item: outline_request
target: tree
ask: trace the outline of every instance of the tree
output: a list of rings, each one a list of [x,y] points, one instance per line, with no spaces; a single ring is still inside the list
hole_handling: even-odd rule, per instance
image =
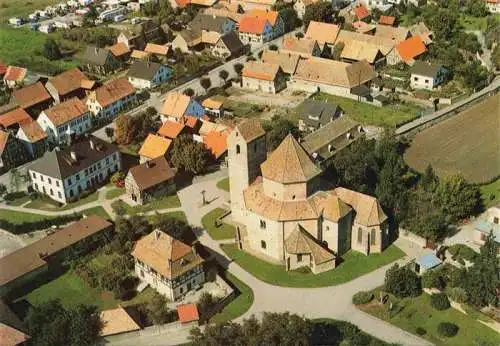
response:
[[[111,141],[114,135],[114,128],[108,126],[108,127],[105,128],[105,133],[109,140]]]
[[[489,76],[487,69],[479,63],[479,61],[475,60],[470,63],[461,65],[458,69],[458,71],[464,80],[465,85],[471,89],[475,90],[485,86]]]
[[[236,63],[233,67],[235,72],[239,75],[241,75],[242,71],[244,66],[240,63]]]
[[[199,82],[202,87],[204,88],[206,94],[207,90],[212,86],[211,81],[209,77],[205,77],[207,78],[201,78]]]
[[[137,122],[133,120],[130,116],[123,114],[116,118],[115,123],[116,127],[115,132],[116,142],[121,145],[127,145],[133,142],[138,132]]]
[[[90,5],[88,8],[89,11],[83,15],[83,26],[86,27],[93,26],[95,25],[95,21],[98,19],[99,15],[99,14],[95,6],[94,5]]]
[[[99,314],[96,307],[92,306],[80,305],[70,308],[66,308],[57,300],[52,300],[30,309],[26,318],[26,323],[31,338],[30,342],[34,345],[41,346],[66,345],[71,346],[89,346],[97,343],[102,327]]]
[[[200,297],[197,303],[198,310],[201,316],[202,315],[203,316],[208,313],[213,306],[215,302],[213,297],[210,293],[206,292],[204,292]]]
[[[401,269],[397,263],[394,266],[387,270],[385,277],[385,290],[390,293],[391,293],[400,298],[409,297],[414,297],[420,295],[422,291],[420,277],[413,271],[406,267],[401,267]]]
[[[435,188],[439,182],[439,181],[431,165],[429,164],[426,168],[420,179],[420,184],[425,191],[434,191]]]
[[[480,253],[474,264],[469,270],[466,275],[466,283],[465,287],[469,297],[469,303],[478,307],[483,307],[489,305],[496,306],[498,303],[497,289],[500,284],[500,279],[499,275],[500,271],[499,263],[497,259],[498,247],[492,232],[490,232],[480,249]]]
[[[278,10],[280,17],[284,19],[283,20],[285,24],[285,32],[289,32],[293,30],[300,25],[300,20],[298,17],[297,13],[293,7],[293,3],[287,3],[282,9]]]
[[[320,1],[309,5],[306,7],[305,12],[303,18],[303,23],[305,29],[309,26],[310,21],[325,22],[331,22],[332,18],[334,14],[334,10],[331,4],[332,3]]]
[[[295,138],[299,138],[299,131],[297,125],[291,121],[287,119],[278,116],[274,116],[271,120],[264,123],[262,127],[266,130],[267,136],[266,138],[267,142],[267,148],[271,151],[275,149],[283,140],[288,134],[292,134]]]
[[[189,97],[193,97],[194,95],[195,94],[193,89],[191,88],[186,88],[183,92],[183,94],[189,96]]]
[[[442,211],[454,221],[470,216],[473,212],[477,210],[480,205],[480,193],[478,187],[467,182],[463,176],[459,174],[444,177],[437,187],[434,196],[436,203],[440,206]]]
[[[435,34],[438,39],[448,40],[452,37],[456,30],[456,27],[458,23],[458,12],[454,12],[448,9],[444,8],[439,8],[432,18],[430,24]]]
[[[191,226],[185,221],[173,218],[160,214],[160,215],[154,226],[155,229],[159,229],[164,232],[168,234],[172,237],[176,239],[182,240],[184,242],[189,244],[195,241],[196,237]]]
[[[5,184],[0,183],[0,197],[5,195],[7,192],[7,186],[6,188]]]
[[[62,55],[57,44],[54,39],[50,38],[46,39],[46,40],[44,44],[43,51],[43,56],[48,59],[51,60],[57,60],[61,59]]]
[[[224,70],[220,70],[222,71],[219,71],[219,78],[221,78],[224,82],[225,83],[227,79],[229,76],[229,75],[228,71]]]
[[[202,143],[194,142],[188,135],[182,135],[174,140],[171,160],[175,167],[197,174],[202,173],[206,170],[211,154]]]

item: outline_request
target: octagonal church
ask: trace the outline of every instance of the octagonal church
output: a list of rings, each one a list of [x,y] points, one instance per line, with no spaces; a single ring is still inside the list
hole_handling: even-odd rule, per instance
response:
[[[274,151],[268,155],[266,145],[265,133],[258,120],[246,120],[238,125],[230,134],[228,140],[228,149],[231,207],[232,216],[237,228],[237,240],[240,248],[269,261],[285,264],[287,270],[293,270],[306,265],[315,274],[334,268],[338,258],[351,249],[367,255],[382,252],[389,244],[389,234],[387,218],[376,198],[344,188],[324,189],[321,177],[322,171],[314,162],[307,152],[292,135],[288,135]]]

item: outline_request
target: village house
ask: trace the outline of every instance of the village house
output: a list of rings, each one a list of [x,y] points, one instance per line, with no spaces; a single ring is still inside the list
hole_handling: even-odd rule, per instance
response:
[[[356,17],[358,21],[364,21],[368,23],[371,21],[371,16],[370,12],[363,4],[359,3],[354,7],[353,12],[354,16]],[[370,4],[374,3],[385,2],[388,0],[370,0],[368,1]]]
[[[269,41],[273,40],[273,29],[270,23],[265,18],[261,18],[248,16],[244,16],[240,19],[238,28],[239,32],[239,37],[241,41],[245,44],[256,44],[254,43],[262,44]]]
[[[284,35],[285,31],[285,24],[283,19],[278,11],[272,11],[272,10],[253,8],[255,9],[249,9],[244,15],[247,16],[259,19],[264,19],[268,21],[272,28],[272,33],[273,31],[272,37],[273,39],[278,37]]]
[[[125,78],[119,78],[109,82],[89,93],[86,103],[90,111],[98,121],[108,121],[112,120],[121,112],[130,108],[137,103],[137,97],[133,85]]]
[[[0,259],[0,295],[4,297],[8,296],[23,287],[38,280],[63,262],[69,252],[85,255],[86,251],[105,242],[106,234],[112,232],[113,228],[113,224],[98,216],[90,215],[64,228],[52,233],[1,258]],[[79,246],[84,242],[86,246]]]
[[[116,146],[93,136],[89,136],[80,140],[65,148],[46,152],[44,156],[35,161],[29,166],[28,171],[31,181],[33,189],[38,192],[43,194],[56,201],[64,204],[76,200],[83,191],[94,189],[100,186],[110,178],[112,174],[120,170],[122,166],[120,153]]]
[[[212,131],[202,137],[202,140],[205,146],[212,154],[216,161],[224,165],[226,164],[227,150],[227,145],[228,131]]]
[[[300,59],[300,55],[286,53],[279,51],[265,50],[262,55],[261,60],[262,63],[278,65],[286,75],[294,75],[297,66]]]
[[[227,4],[230,6],[224,6],[219,3],[211,7],[207,8],[204,12],[206,15],[213,15],[221,17],[227,17],[238,23],[243,14],[243,10],[239,4],[235,3]]]
[[[4,173],[8,171],[12,168],[19,166],[27,161],[27,155],[25,150],[21,142],[14,135],[0,129],[0,173]]]
[[[140,162],[141,164],[159,157],[166,157],[170,149],[172,144],[172,139],[166,138],[150,133],[146,138],[138,153],[140,157]]]
[[[358,47],[364,47],[362,46],[370,47],[370,51],[380,51],[385,58],[393,49],[396,44],[396,42],[389,38],[381,36],[376,36],[343,30],[340,30],[337,37],[335,44],[342,43],[344,44],[344,48],[350,46],[348,45],[354,44]]]
[[[125,181],[125,186],[127,194],[131,200],[139,204],[145,204],[155,199],[170,195],[176,193],[176,185],[174,180],[176,173],[176,169],[169,166],[168,162],[164,156],[160,156],[154,159],[149,160],[139,165],[132,167],[127,174]]]
[[[375,25],[366,23],[366,22],[361,21],[357,21],[352,23],[352,26],[355,28],[356,32],[366,34],[373,35],[375,31],[376,27]]]
[[[315,131],[324,126],[328,124],[334,120],[342,116],[343,112],[341,108],[337,105],[333,103],[329,102],[325,102],[313,100],[309,99],[304,101],[301,106],[300,111],[301,118],[299,121],[299,129],[302,131],[307,131],[311,132]]]
[[[172,42],[171,46],[174,51],[178,49],[179,50],[184,53],[189,53],[191,49],[193,49],[197,46],[201,44],[201,33],[190,30],[183,30],[177,34],[175,38]]]
[[[419,22],[409,27],[410,32],[412,36],[419,36],[427,47],[429,45],[433,42],[433,32],[426,26],[424,22]]]
[[[202,105],[194,99],[190,97],[179,92],[175,91],[176,92],[169,92],[167,95],[161,110],[160,113],[163,121],[168,120],[181,123],[185,123],[185,117],[190,115],[196,118],[200,118],[205,115],[205,111]]]
[[[178,300],[193,290],[197,289],[205,283],[204,260],[197,251],[195,246],[189,245],[157,229],[146,236],[137,241],[132,252],[135,262],[135,272],[141,281],[146,283],[159,293],[165,295],[169,300],[174,301]]]
[[[32,120],[32,122],[20,124],[19,128],[17,132],[16,136],[22,143],[25,147],[27,152],[32,160],[40,157],[45,153],[49,146],[48,140],[48,136],[44,130],[41,127],[38,122]]]
[[[60,103],[75,97],[82,99],[86,97],[86,91],[89,91],[95,87],[95,83],[87,78],[84,73],[77,68],[73,68],[49,79],[45,86],[47,90],[56,103]]]
[[[135,61],[131,66],[127,74],[128,79],[131,84],[137,89],[150,89],[155,87],[165,82],[172,77],[172,69],[165,65],[154,62]]]
[[[211,51],[212,55],[219,58],[226,59],[233,57],[238,57],[243,53],[245,48],[238,35],[234,30],[220,37],[214,46]]]
[[[309,39],[303,38],[288,37],[284,38],[282,44],[280,48],[280,52],[283,53],[298,55],[303,58],[307,58],[311,56],[321,56],[322,50],[319,45],[317,41]]]
[[[80,58],[81,66],[84,70],[94,74],[101,75],[105,75],[114,72],[122,67],[122,63],[113,55],[109,49],[104,48],[100,48],[96,46],[89,45],[84,52]]]
[[[395,42],[395,43],[399,43],[411,37],[412,36],[410,31],[408,28],[400,26],[396,27],[385,25],[376,24],[376,29],[374,35],[376,37],[383,37],[391,40]]]
[[[383,25],[394,26],[396,21],[396,18],[393,16],[381,15],[378,22],[379,25]]]
[[[25,110],[21,108],[14,108],[14,109],[5,113],[0,116],[0,129],[16,132],[20,125],[33,122],[33,120],[29,114]]]
[[[48,136],[49,142],[54,145],[66,144],[70,144],[75,137],[90,131],[92,127],[92,116],[85,104],[79,98],[74,98],[58,104],[51,108],[44,110],[37,119],[37,121],[42,129]]]
[[[416,61],[413,65],[410,71],[410,84],[411,88],[416,89],[424,89],[431,90],[442,84],[446,81],[447,73],[446,69],[442,65],[429,63],[420,61]]]
[[[320,46],[321,51],[325,49],[325,45],[331,48],[335,44],[340,28],[338,25],[320,22],[312,21],[309,24],[309,25],[305,34],[305,38],[310,40],[317,41]]]
[[[500,13],[500,1],[498,0],[487,0],[486,3],[487,9],[488,7],[489,12],[494,14],[496,13]]]
[[[34,117],[38,116],[42,110],[49,108],[53,102],[52,98],[45,88],[41,82],[36,83],[23,88],[14,90],[12,93],[12,99],[18,106],[22,108],[27,112]]]
[[[108,48],[109,50],[113,55],[120,63],[125,64],[129,59],[131,54],[131,50],[130,49],[125,43],[122,42],[118,42]]]
[[[14,66],[8,66],[4,75],[3,78],[4,83],[8,88],[12,89],[18,86],[22,85],[29,71],[25,68]]]
[[[242,87],[246,89],[274,94],[286,88],[286,79],[283,71],[279,65],[261,62],[249,61],[245,63],[242,73]]]
[[[294,3],[293,7],[297,14],[298,18],[302,19],[305,13],[306,9],[307,6],[311,5],[320,1],[323,1],[321,0],[298,0]]]
[[[267,155],[265,133],[257,122],[249,120],[237,125],[228,138],[229,171],[232,218],[237,226],[237,240],[240,248],[264,259],[282,263],[288,271],[304,266],[310,268],[313,273],[319,273],[335,268],[337,259],[351,249],[367,254],[380,253],[389,245],[389,236],[387,224],[387,217],[382,210],[378,201],[373,197],[339,187],[333,190],[322,190],[320,177],[323,172],[313,161],[309,155],[290,133],[273,152]]]
[[[334,95],[345,97],[358,100],[368,100],[370,96],[370,84],[373,79],[376,78],[376,74],[372,66],[366,61],[357,62],[352,64],[326,59],[316,57],[312,57],[306,60],[300,60],[296,69],[296,71],[288,85],[288,89],[310,92],[315,92],[319,91]]]
[[[395,65],[401,62],[403,62],[410,66],[414,64],[416,58],[427,52],[427,48],[419,36],[415,36],[408,39],[397,44],[393,50],[387,55],[387,63],[390,65]]]
[[[166,62],[168,56],[170,52],[170,51],[169,47],[165,45],[161,45],[152,43],[148,43],[143,51],[154,56],[157,60],[162,62]]]
[[[189,127],[182,123],[176,122],[170,120],[166,120],[162,125],[158,131],[157,134],[168,139],[172,140],[177,138],[182,135],[192,134]]]
[[[130,57],[132,62],[135,61],[150,61],[152,56],[152,54],[141,50],[136,50],[134,49],[131,54]]]
[[[148,42],[159,43],[164,40],[165,35],[165,31],[155,20],[149,19],[143,21],[135,26],[129,31],[123,31],[118,35],[117,40],[118,43],[123,43],[131,50],[136,49],[143,50]]]
[[[210,97],[206,99],[202,102],[202,106],[204,107],[205,111],[205,113],[209,116],[219,118],[224,116],[224,99],[221,97],[214,96],[216,97]]]
[[[228,33],[236,30],[236,22],[231,18],[227,17],[223,17],[215,15],[210,15],[199,12],[191,22],[189,25],[192,30],[200,32],[202,31],[215,32],[219,33],[220,35],[224,35]]]
[[[386,61],[386,57],[385,57],[377,46],[372,44],[360,41],[354,40],[347,40],[344,44],[340,57],[341,61],[349,63],[364,61],[368,62],[371,66],[376,67],[383,65]]]

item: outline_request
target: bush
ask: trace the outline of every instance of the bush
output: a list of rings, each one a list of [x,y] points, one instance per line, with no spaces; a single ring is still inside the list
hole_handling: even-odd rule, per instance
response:
[[[353,303],[356,305],[366,304],[373,300],[374,296],[373,293],[364,291],[362,291],[355,294],[352,299]]]
[[[468,295],[465,289],[458,287],[453,287],[448,290],[448,294],[451,299],[459,303],[466,303],[468,299]]]
[[[443,293],[436,293],[438,294],[433,294],[431,297],[431,304],[436,310],[440,310],[440,311],[448,309],[450,307],[450,303],[448,297]]]
[[[444,287],[444,281],[440,274],[441,273],[437,270],[428,270],[423,274],[422,279],[422,286],[425,288],[436,288],[442,290]]]
[[[117,187],[123,187],[125,176],[124,172],[120,171],[118,171],[111,176],[110,181]]]
[[[28,233],[34,231],[46,229],[50,228],[53,226],[58,226],[66,224],[70,222],[79,220],[81,218],[81,214],[75,214],[61,216],[54,218],[50,218],[37,221],[30,222],[26,222],[19,224],[13,223],[7,220],[3,219],[0,220],[0,228],[14,234],[21,234]]]
[[[420,295],[422,292],[421,284],[421,280],[419,276],[413,271],[406,267],[398,268],[400,267],[396,264],[388,270],[387,270],[385,278],[385,290],[390,293],[391,293],[400,298]]]
[[[452,256],[452,259],[457,261],[461,264],[464,264],[464,260],[466,260],[470,262],[474,262],[478,254],[471,248],[470,247],[463,244],[456,244],[449,247],[448,250]]]
[[[426,334],[427,333],[425,329],[420,327],[417,327],[416,330],[416,334],[420,336],[422,336]]]
[[[447,337],[451,337],[455,336],[458,332],[459,328],[458,326],[452,323],[448,322],[443,322],[438,325],[438,330],[439,334],[440,334]]]

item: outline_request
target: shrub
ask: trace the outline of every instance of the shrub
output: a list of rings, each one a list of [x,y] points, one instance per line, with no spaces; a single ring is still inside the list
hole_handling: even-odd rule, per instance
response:
[[[436,293],[438,294],[433,294],[431,297],[431,305],[437,310],[445,310],[449,308],[450,307],[450,303],[448,297],[443,293]]]
[[[421,285],[421,280],[419,276],[413,271],[406,267],[398,268],[400,267],[396,264],[388,270],[387,270],[385,278],[385,290],[391,293],[400,298],[405,297],[413,296],[417,296],[421,294],[422,290]]]
[[[462,244],[456,244],[449,247],[448,250],[452,256],[452,260],[457,260],[460,264],[465,263],[462,261],[466,260],[472,262],[474,262],[478,254],[471,248],[469,246]]]
[[[425,288],[435,288],[440,289],[440,290],[444,288],[444,281],[440,274],[440,272],[436,270],[428,270],[423,274],[422,279],[422,286]]]
[[[465,289],[458,287],[453,287],[448,290],[448,294],[451,299],[459,303],[466,303],[468,299],[468,295]]]
[[[420,327],[417,327],[416,330],[416,334],[420,336],[422,336],[426,334],[427,333],[425,329]]]
[[[352,299],[353,303],[356,305],[366,304],[373,300],[374,296],[373,293],[364,291],[362,291],[355,294]]]
[[[447,337],[451,337],[455,336],[458,332],[459,328],[458,326],[452,323],[448,322],[440,322],[438,326],[438,330],[439,334],[440,334]]]
[[[117,187],[121,187],[124,185],[120,186],[118,186],[122,184],[125,178],[125,176],[124,172],[120,171],[118,171],[111,176],[110,181]]]
[[[43,219],[38,221],[28,222],[24,222],[20,224],[13,223],[9,221],[4,219],[0,220],[0,228],[14,234],[21,234],[28,233],[34,231],[46,229],[50,228],[53,226],[58,226],[66,224],[70,222],[79,220],[81,218],[81,214],[76,214],[65,215],[54,218]]]

